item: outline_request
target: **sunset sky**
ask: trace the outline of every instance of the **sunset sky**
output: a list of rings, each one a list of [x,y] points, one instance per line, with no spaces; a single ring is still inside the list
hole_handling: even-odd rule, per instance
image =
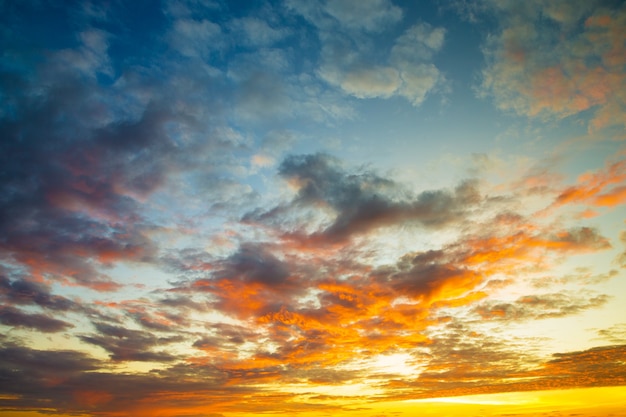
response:
[[[0,0],[0,415],[11,417],[138,417],[363,416],[367,417],[543,415],[626,416],[626,2],[607,0],[279,0],[275,1],[213,0]]]

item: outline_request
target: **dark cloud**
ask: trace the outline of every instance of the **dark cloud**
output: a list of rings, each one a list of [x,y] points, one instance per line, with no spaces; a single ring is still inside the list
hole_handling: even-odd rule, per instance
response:
[[[461,184],[453,192],[441,190],[426,191],[414,196],[394,181],[381,177],[370,171],[364,171],[352,173],[346,172],[339,160],[324,154],[289,156],[281,164],[279,172],[282,177],[298,189],[297,195],[287,206],[279,206],[267,212],[252,212],[243,218],[247,221],[261,221],[280,222],[285,214],[291,214],[299,209],[320,209],[330,211],[333,218],[328,226],[307,236],[313,241],[326,242],[337,242],[344,241],[355,235],[364,234],[378,228],[414,222],[423,226],[437,228],[461,219],[462,215],[481,200],[476,184],[470,181]],[[293,237],[305,232],[297,230]]]
[[[114,361],[141,361],[170,362],[176,359],[178,356],[162,351],[157,352],[152,350],[154,347],[163,347],[174,342],[179,342],[184,339],[180,336],[159,337],[150,332],[130,329],[125,327],[111,325],[104,323],[95,323],[95,327],[98,333],[90,335],[84,335],[79,338],[83,341],[101,347],[110,354],[110,358]]]
[[[609,386],[622,386],[626,380],[626,368],[624,364],[626,345],[616,345],[614,346],[602,346],[579,352],[557,353],[553,355],[554,359],[548,361],[531,370],[520,369],[516,370],[512,369],[508,376],[500,375],[502,382],[469,380],[465,382],[461,379],[449,384],[435,384],[434,389],[425,395],[420,393],[416,394],[417,397],[428,396],[451,396],[506,392],[530,391],[541,390]]]
[[[49,287],[44,284],[20,279],[12,281],[4,276],[0,276],[0,294],[6,303],[18,305],[27,305],[34,304],[46,309],[57,311],[83,311],[85,307],[74,301],[62,296],[51,294]]]
[[[364,372],[359,370],[339,370],[324,368],[300,369],[296,368],[286,376],[287,380],[292,379],[298,382],[306,382],[314,384],[333,385],[341,386],[352,381],[359,380],[366,375]]]
[[[206,268],[205,278],[199,278],[192,281],[184,281],[174,290],[191,294],[198,293],[211,294],[209,301],[213,307],[224,313],[247,318],[258,314],[262,315],[283,305],[290,305],[298,295],[302,295],[308,286],[304,281],[293,261],[288,259],[281,259],[268,248],[263,245],[254,243],[244,243],[232,254],[220,260],[213,261]]]
[[[205,302],[199,302],[195,301],[189,297],[177,296],[163,298],[158,300],[158,303],[168,307],[171,307],[176,309],[181,310],[187,309],[195,311],[208,311],[209,305]]]
[[[75,326],[70,323],[50,317],[44,314],[34,313],[26,313],[18,309],[11,307],[5,306],[0,308],[0,323],[7,326],[20,327],[34,329],[46,333],[61,332]]]
[[[193,309],[190,303],[184,304],[178,303],[170,304],[164,303],[159,299],[156,300],[144,298],[139,300],[127,301],[118,306],[124,318],[119,322],[124,322],[126,318],[133,321],[144,329],[154,332],[174,332],[182,334],[191,324],[189,314]],[[207,307],[203,310],[195,310],[196,311],[207,311]],[[196,307],[201,307],[196,302]],[[159,295],[162,291],[156,291]]]
[[[102,364],[98,361],[81,352],[65,350],[42,350],[32,349],[12,344],[8,344],[0,347],[2,371],[5,377],[9,373],[13,372],[17,374],[29,374],[35,376],[39,376],[50,377],[56,374],[60,376],[75,375],[83,372],[96,370]],[[3,388],[9,388],[9,385],[4,384]],[[14,388],[20,387],[17,383]]]
[[[0,382],[7,397],[1,400],[3,407],[54,407],[58,412],[75,413],[89,413],[96,409],[105,416],[136,409],[139,416],[147,416],[159,410],[183,407],[190,412],[210,406],[213,412],[233,411],[233,400],[236,404],[236,411],[271,410],[278,401],[289,401],[288,411],[305,410],[332,411],[321,405],[301,403],[290,394],[272,394],[241,384],[272,380],[282,368],[284,381],[339,384],[360,380],[359,372],[317,369],[260,367],[255,369],[220,369],[200,364],[178,364],[160,371],[138,374],[103,372],[99,362],[82,353],[73,351],[42,351],[11,345],[0,348]],[[560,388],[623,385],[626,377],[624,366],[625,345],[603,346],[579,352],[557,353],[549,360],[535,363],[530,369],[520,350],[502,349],[507,346],[511,348],[510,341],[498,341],[481,337],[457,326],[448,336],[440,335],[429,346],[431,357],[415,356],[421,361],[431,359],[429,367],[415,380],[389,380],[388,385],[393,388],[388,398],[401,399]],[[254,394],[254,405],[245,401]]]
[[[72,351],[37,350],[11,344],[0,349],[0,385],[4,394],[9,395],[0,400],[0,407],[8,408],[30,409],[34,408],[47,409],[53,407],[59,413],[91,414],[96,410],[103,415],[114,415],[120,412],[137,409],[136,415],[145,417],[172,406],[198,407],[198,411],[210,405],[214,411],[220,410],[235,396],[250,391],[235,387],[223,388],[226,379],[223,373],[203,367],[175,366],[160,373],[156,372],[141,374],[108,373],[102,363],[80,352]],[[188,393],[198,393],[189,397]]]
[[[269,369],[237,370],[223,370],[201,364],[177,364],[162,370],[143,373],[129,373],[107,372],[104,364],[80,352],[70,351],[37,350],[15,345],[0,347],[0,386],[4,395],[0,402],[0,407],[7,409],[53,409],[59,413],[89,415],[95,413],[105,416],[119,415],[130,410],[138,417],[148,417],[165,411],[184,409],[184,415],[207,415],[205,410],[210,409],[212,415],[230,412],[245,412],[274,411],[277,403],[286,402],[286,411],[331,410],[336,407],[311,404],[302,401],[293,395],[269,392],[247,385],[249,375],[252,383],[265,380],[276,372]]]
[[[230,151],[245,148],[235,132],[217,120],[221,103],[210,92],[219,82],[196,64],[182,65],[163,51],[161,65],[154,65],[154,56],[146,57],[145,52],[164,40],[157,37],[144,46],[122,42],[121,38],[84,24],[82,33],[65,33],[63,48],[53,42],[31,45],[26,28],[11,20],[10,30],[15,32],[0,62],[0,96],[6,99],[0,109],[0,129],[3,138],[0,145],[0,244],[5,263],[18,266],[43,281],[51,280],[103,290],[117,290],[122,286],[106,274],[106,268],[120,261],[153,262],[158,249],[150,233],[175,221],[166,217],[154,218],[151,198],[157,190],[172,189],[193,201],[196,191],[179,186],[182,177],[198,186],[205,184],[209,191],[202,196],[203,201],[230,202],[227,194],[249,195],[225,173],[239,163]],[[37,32],[44,34],[59,22],[75,18],[66,10],[57,10],[56,20],[39,27]],[[137,53],[130,62],[119,63],[112,51],[118,47],[134,49]],[[132,22],[128,22],[131,34],[137,29]],[[110,28],[117,28],[121,22],[110,22]],[[109,12],[121,12],[114,4]]]
[[[289,272],[288,265],[278,259],[273,255],[265,250],[260,245],[244,244],[239,249],[239,250],[224,261],[219,263],[221,269],[213,276],[218,279],[237,279],[245,282],[254,283],[261,283],[268,286],[283,284],[289,276]]]
[[[159,260],[161,267],[165,270],[172,273],[177,274],[182,278],[187,279],[202,278],[206,276],[207,271],[212,269],[213,262],[217,259],[206,251],[193,248],[186,248],[179,250],[171,250],[164,254]]]
[[[46,72],[54,64],[50,62],[29,79],[22,74],[0,75],[0,89],[5,90],[13,77],[23,77],[24,89],[10,94],[15,100],[14,108],[0,117],[0,130],[4,132],[0,152],[1,156],[0,189],[3,197],[0,201],[0,231],[4,237],[0,243],[8,261],[27,266],[33,274],[42,275],[98,289],[114,289],[118,286],[96,268],[100,264],[107,264],[119,258],[141,261],[147,259],[153,249],[151,242],[129,224],[124,225],[122,221],[138,221],[136,201],[126,194],[143,194],[151,188],[148,182],[159,178],[161,169],[145,172],[140,160],[128,165],[131,153],[144,146],[138,133],[149,119],[140,118],[136,132],[121,132],[116,136],[99,140],[97,131],[106,130],[97,126],[108,116],[96,112],[94,101],[105,100],[104,93],[92,80],[81,78],[69,70]],[[160,138],[147,131],[143,137],[150,137],[158,142]]]
[[[436,263],[426,264],[418,263],[409,269],[409,270],[391,274],[386,279],[398,293],[413,297],[425,297],[430,298],[444,290],[447,287],[456,287],[460,293],[470,289],[482,282],[482,277],[474,271],[449,265]]]

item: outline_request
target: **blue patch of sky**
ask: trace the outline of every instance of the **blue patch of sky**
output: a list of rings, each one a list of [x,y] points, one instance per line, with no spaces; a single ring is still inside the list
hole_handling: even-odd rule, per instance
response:
[[[46,2],[45,7],[37,2],[21,1],[7,1],[0,4],[0,12],[3,16],[2,26],[9,36],[2,36],[2,44],[19,48],[24,52],[31,50],[38,54],[40,49],[60,49],[77,42],[72,32],[68,30],[68,26],[72,26],[71,13],[75,5],[71,2]]]

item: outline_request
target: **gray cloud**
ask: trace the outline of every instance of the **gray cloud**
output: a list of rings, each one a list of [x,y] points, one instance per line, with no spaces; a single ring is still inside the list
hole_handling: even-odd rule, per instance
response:
[[[325,208],[333,212],[334,218],[327,227],[310,235],[309,239],[329,242],[346,240],[355,235],[363,234],[378,228],[412,222],[428,227],[441,227],[460,219],[463,213],[482,200],[475,184],[471,182],[466,182],[458,186],[453,192],[442,190],[426,191],[414,196],[393,181],[368,171],[352,173],[345,171],[338,160],[323,154],[288,156],[280,166],[280,175],[299,189],[297,195],[287,206],[279,206],[267,212],[252,212],[243,218],[247,221],[276,221],[286,213],[305,208]]]
[[[125,327],[115,326],[104,323],[94,323],[95,327],[98,333],[90,335],[84,335],[79,338],[83,341],[98,346],[109,352],[111,360],[116,361],[141,361],[170,362],[176,359],[176,356],[164,351],[155,352],[151,349],[155,347],[162,347],[173,342],[178,342],[182,340],[181,336],[159,337],[148,331],[142,331],[130,329]]]
[[[243,17],[245,18],[235,19],[229,23],[232,33],[245,44],[254,47],[266,46],[271,45],[285,38],[288,34],[287,29],[273,27],[264,20],[254,17]]]
[[[63,296],[50,294],[50,288],[43,284],[25,280],[19,279],[12,281],[4,276],[0,276],[0,294],[6,303],[20,305],[25,305],[34,304],[47,309],[59,311],[84,311],[84,307],[80,304]]]
[[[198,20],[187,18],[179,18],[174,21],[169,36],[172,48],[187,57],[196,57],[200,58],[207,57],[210,52],[217,50],[223,47],[225,43],[224,35],[219,25],[207,19]]]
[[[289,276],[289,270],[287,264],[283,263],[270,253],[266,252],[260,246],[256,245],[247,244],[242,246],[239,250],[223,262],[219,263],[222,268],[213,276],[218,279],[237,278],[243,281],[253,283],[262,283],[269,286],[282,284]]]
[[[74,327],[71,323],[50,317],[44,314],[34,313],[27,313],[12,307],[4,306],[0,308],[0,323],[7,326],[27,328],[37,330],[46,333],[51,333],[63,331],[68,329]]]
[[[390,0],[374,0],[364,4],[356,0],[328,0],[324,6],[325,12],[336,19],[343,25],[351,29],[360,29],[368,31],[377,32],[382,30],[402,19],[403,15],[402,9],[396,6]]]
[[[351,31],[379,32],[387,29],[389,25],[399,22],[403,17],[403,11],[388,0],[373,0],[365,5],[353,0],[331,0],[323,2],[313,3],[300,0],[291,0],[286,3],[288,7],[304,17],[322,30],[327,30],[334,26]]]
[[[623,344],[626,340],[626,323],[622,323],[615,325],[608,328],[595,330],[600,338],[605,340],[611,343],[618,344]]]
[[[201,294],[208,295],[207,303],[222,313],[246,319],[252,316],[261,316],[271,311],[279,309],[281,305],[289,305],[295,302],[296,298],[306,292],[309,284],[304,281],[308,278],[302,275],[300,270],[292,259],[281,260],[271,250],[258,243],[243,243],[236,251],[221,259],[213,260],[205,273],[198,275],[194,278],[188,277],[179,283],[175,291],[185,294]],[[248,291],[241,291],[245,288],[251,289]]]
[[[605,304],[611,297],[607,295],[600,295],[584,297],[566,293],[547,294],[531,295],[518,298],[514,303],[492,301],[478,305],[473,311],[478,314],[484,319],[511,321],[522,321],[534,319],[541,319],[561,317],[577,314],[588,309],[597,308]]]

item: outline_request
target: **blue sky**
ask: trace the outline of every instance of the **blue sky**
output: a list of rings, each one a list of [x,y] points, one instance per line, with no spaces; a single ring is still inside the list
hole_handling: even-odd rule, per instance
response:
[[[625,224],[626,9],[621,1],[494,1],[290,0],[266,2],[189,0],[80,2],[42,1],[0,2],[0,312],[1,344],[0,409],[23,416],[46,412],[95,416],[134,415],[234,416],[260,412],[339,413],[358,406],[374,415],[384,401],[624,384],[626,231]],[[137,384],[132,396],[119,387]]]

